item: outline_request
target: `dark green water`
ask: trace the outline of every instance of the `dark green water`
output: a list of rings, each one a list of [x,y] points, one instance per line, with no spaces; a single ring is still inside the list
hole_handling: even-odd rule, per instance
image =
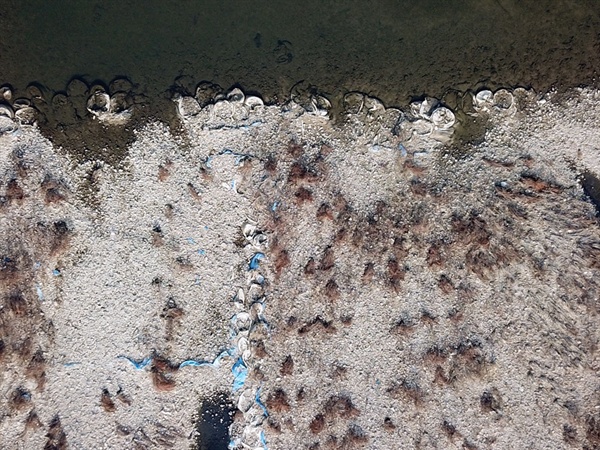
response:
[[[226,88],[236,83],[248,90],[258,91],[268,100],[285,99],[296,82],[305,79],[333,97],[350,90],[360,90],[379,97],[388,104],[404,104],[412,96],[425,93],[439,97],[449,89],[463,90],[476,87],[529,86],[542,91],[552,86],[566,87],[593,83],[600,68],[600,2],[593,0],[464,0],[407,0],[233,1],[147,0],[93,1],[3,0],[0,15],[0,82],[9,82],[18,91],[34,80],[56,91],[64,89],[70,78],[78,74],[90,82],[99,78],[107,82],[119,75],[126,75],[142,90],[152,95],[169,87],[177,76],[187,76],[186,83],[193,85],[202,80],[210,80]]]

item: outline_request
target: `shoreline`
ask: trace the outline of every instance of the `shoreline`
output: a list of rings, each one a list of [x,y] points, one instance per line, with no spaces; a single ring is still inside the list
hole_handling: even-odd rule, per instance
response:
[[[237,84],[227,89],[206,80],[194,85],[189,79],[176,79],[170,88],[150,98],[137,90],[137,86],[128,78],[118,77],[107,83],[97,80],[90,84],[81,78],[73,78],[63,91],[52,91],[37,83],[31,83],[25,90],[26,95],[17,95],[10,84],[0,85],[0,114],[12,118],[25,125],[36,124],[44,136],[82,161],[94,159],[116,164],[125,156],[127,147],[133,143],[136,130],[143,128],[146,124],[158,121],[167,125],[172,133],[176,135],[182,130],[181,98],[185,99],[193,110],[184,114],[195,115],[202,109],[218,102],[234,91],[243,92]],[[469,89],[465,91],[449,90],[440,98],[431,97],[426,94],[412,95],[410,102],[400,105],[385,105],[380,99],[358,91],[350,91],[336,97],[326,95],[318,87],[306,82],[299,82],[293,86],[287,97],[274,103],[264,102],[260,93],[250,91],[245,95],[260,100],[260,105],[280,107],[284,112],[290,105],[299,105],[308,113],[321,109],[320,113],[329,116],[334,123],[343,122],[346,116],[354,107],[345,100],[355,95],[371,99],[381,108],[399,111],[413,120],[417,118],[411,110],[412,106],[420,102],[431,103],[448,108],[458,118],[453,143],[458,146],[480,139],[485,132],[485,123],[475,117],[472,100],[478,92],[491,92],[487,88]],[[517,87],[510,89],[500,88],[493,92],[525,92],[541,101],[549,100],[565,103],[583,89],[593,90],[593,87],[575,88],[538,93],[531,89]]]

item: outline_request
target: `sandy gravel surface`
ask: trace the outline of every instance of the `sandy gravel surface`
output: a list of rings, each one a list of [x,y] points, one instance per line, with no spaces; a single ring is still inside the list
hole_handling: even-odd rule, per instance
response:
[[[580,90],[561,98],[518,90],[509,109],[490,103],[458,116],[457,133],[475,119],[484,133],[459,146],[434,129],[429,121],[360,96],[360,107],[336,120],[296,104],[251,107],[235,96],[199,110],[182,107],[182,132],[174,136],[169,128],[154,122],[140,129],[122,164],[73,160],[31,126],[7,126],[0,136],[0,293],[0,390],[0,447],[10,449],[106,449],[211,448],[207,442],[219,433],[201,428],[202,406],[220,397],[232,410],[230,448],[310,449],[475,448],[597,448],[600,444],[599,354],[600,236],[597,213],[580,184],[582,172],[594,181],[600,176],[598,91]]]

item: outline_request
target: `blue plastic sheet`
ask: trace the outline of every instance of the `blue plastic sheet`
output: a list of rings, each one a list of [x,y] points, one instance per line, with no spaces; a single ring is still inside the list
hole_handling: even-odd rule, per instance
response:
[[[44,301],[44,296],[42,290],[40,286],[36,284],[36,290],[38,297],[40,301]]]
[[[401,155],[402,157],[406,157],[407,155],[407,150],[401,142],[399,145],[400,152],[401,150]]]
[[[152,357],[146,357],[142,360],[138,361],[132,358],[125,356],[119,356],[119,358],[128,360],[135,368],[137,370],[142,370],[152,361]]]
[[[259,436],[260,441],[263,446],[264,449],[266,450],[268,449],[267,445],[266,438],[265,434],[263,430],[261,430]]]
[[[179,364],[179,368],[188,366],[197,367],[207,366],[218,367],[220,363],[223,358],[231,356],[235,354],[235,348],[231,348],[223,351],[211,362],[210,361],[194,360],[186,360]],[[136,360],[130,357],[121,355],[119,358],[128,360],[137,370],[141,370],[145,368],[152,361],[152,357],[147,357],[142,360]]]
[[[182,362],[178,367],[181,368],[188,366],[196,367],[211,366],[216,368],[220,366],[220,361],[224,358],[232,355],[236,352],[234,348],[225,350],[218,355],[213,362],[208,361],[186,360]]]
[[[249,270],[257,270],[259,267],[259,261],[263,259],[264,259],[265,255],[260,252],[256,252],[252,257],[249,263],[248,271]]]
[[[259,387],[256,392],[255,398],[255,402],[262,410],[265,417],[268,417],[269,415],[267,409],[260,399],[260,392],[261,388]]]
[[[214,366],[214,364],[206,361],[202,362],[194,360],[187,360],[182,362],[179,366],[179,368],[182,368],[188,366],[198,367],[205,366]]]
[[[255,127],[257,127],[265,123],[261,120],[255,120],[255,121],[247,125],[221,125],[214,127],[209,127],[209,130],[242,130],[247,131]]]
[[[245,382],[248,375],[248,369],[245,365],[241,357],[237,359],[232,368],[232,372],[234,376],[233,388],[233,392],[235,392],[242,388]]]
[[[236,152],[230,149],[223,149],[217,154],[222,155],[233,155],[239,157],[247,158],[251,158],[254,156],[253,155],[245,153]]]

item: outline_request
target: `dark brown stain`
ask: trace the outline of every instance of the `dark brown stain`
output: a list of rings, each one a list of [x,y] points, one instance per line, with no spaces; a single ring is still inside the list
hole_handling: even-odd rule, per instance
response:
[[[600,445],[600,415],[596,414],[597,415],[588,414],[585,419],[585,436],[590,443],[596,448]]]
[[[295,161],[292,165],[288,174],[288,183],[297,184],[302,181],[307,182],[313,182],[317,181],[319,177],[316,171],[305,162],[303,161]]]
[[[403,167],[411,172],[416,175],[421,175],[425,173],[426,169],[423,167],[416,164],[413,159],[409,158],[407,158],[404,163]]]
[[[393,420],[389,417],[385,417],[383,423],[383,427],[386,432],[390,433],[394,432],[397,427],[396,426],[393,422]]]
[[[38,349],[34,355],[26,368],[25,373],[26,376],[36,381],[38,390],[42,391],[44,388],[46,380],[46,374],[45,370],[46,366],[46,362],[41,349]]]
[[[335,300],[339,299],[340,294],[339,289],[339,287],[336,281],[332,278],[333,279],[328,280],[326,284],[325,283],[324,292],[325,296],[331,301],[335,301]]]
[[[546,180],[539,174],[534,171],[525,171],[521,176],[521,181],[527,189],[533,190],[536,194],[549,192],[554,193],[560,193],[563,187],[551,180]]]
[[[395,398],[402,398],[410,400],[417,406],[421,404],[425,396],[425,393],[417,382],[412,380],[403,379],[399,382],[394,382],[387,388],[386,392],[390,395]]]
[[[34,430],[39,428],[42,427],[42,422],[41,422],[37,413],[35,410],[31,410],[25,420],[25,430]]]
[[[159,166],[158,173],[158,181],[163,182],[167,180],[171,174],[171,170],[173,165],[171,161],[166,161],[165,163]]]
[[[367,435],[361,427],[357,424],[350,424],[346,432],[339,443],[339,444],[334,447],[341,450],[351,449],[359,447],[363,447],[368,441]]]
[[[405,277],[405,268],[400,266],[399,262],[394,258],[390,258],[387,262],[386,268],[387,272],[387,280],[389,285],[393,290],[397,292],[400,290],[401,284]]]
[[[446,258],[444,252],[442,244],[439,242],[435,242],[431,244],[428,250],[426,260],[429,267],[434,268],[438,268],[442,267],[444,263]]]
[[[266,349],[266,346],[264,341],[263,340],[259,340],[253,339],[250,344],[251,344],[252,351],[255,357],[259,359],[263,359],[268,357],[269,355]]]
[[[327,203],[322,203],[317,210],[316,214],[316,218],[320,220],[333,220],[333,212],[331,206]]]
[[[287,153],[292,156],[292,157],[297,158],[303,155],[304,151],[304,146],[293,141],[290,141],[287,146]]]
[[[485,247],[489,244],[492,233],[488,228],[487,222],[479,216],[477,212],[471,212],[467,217],[461,217],[455,214],[451,220],[451,225],[454,235],[462,242],[469,244],[475,244],[481,247]]]
[[[307,262],[304,268],[304,274],[307,275],[314,275],[316,271],[316,264],[315,259],[311,257]]]
[[[272,411],[276,413],[281,413],[286,412],[290,410],[290,406],[287,394],[285,392],[283,389],[279,388],[268,395],[266,402],[266,406],[268,411]]]
[[[317,414],[313,420],[311,422],[309,426],[310,430],[313,434],[318,434],[322,432],[325,426],[325,418],[323,414]]]
[[[41,184],[41,188],[45,193],[44,199],[46,204],[59,203],[65,200],[67,195],[68,189],[66,185],[63,181],[55,179],[47,174]]]
[[[112,413],[116,410],[116,406],[107,388],[103,389],[101,394],[100,403],[103,408],[106,412]]]
[[[428,185],[421,179],[417,177],[415,177],[410,180],[409,188],[410,187],[411,194],[421,197],[425,196],[428,192]]]
[[[370,283],[373,279],[375,275],[374,263],[371,262],[367,263],[366,262],[363,273],[361,280],[364,284],[366,284]]]
[[[494,358],[486,353],[482,342],[475,337],[459,339],[456,343],[444,345],[432,345],[426,352],[424,356],[424,362],[428,364],[436,364],[434,380],[435,384],[447,384],[452,383],[467,376],[473,376],[482,377],[489,366],[494,363]],[[453,358],[448,358],[451,353]]]
[[[17,410],[17,411],[25,408],[31,403],[32,399],[31,393],[24,388],[20,386],[13,390],[13,391],[10,395],[9,404],[11,408]]]
[[[323,271],[327,271],[332,269],[335,265],[335,255],[332,246],[328,246],[324,251],[320,262],[319,269]]]
[[[333,364],[333,367],[331,373],[331,378],[335,380],[345,380],[347,379],[348,367],[344,364],[337,362]]]
[[[53,203],[58,203],[64,200],[65,196],[61,194],[59,190],[56,188],[50,188],[46,190],[45,198],[45,202],[48,204]]]
[[[288,250],[284,248],[280,245],[279,241],[275,239],[271,248],[271,254],[274,261],[274,265],[275,273],[278,277],[281,274],[282,270],[290,264],[290,259]]]
[[[300,203],[309,202],[313,200],[313,194],[311,190],[307,188],[303,187],[299,187],[295,192],[294,195],[298,202]]]
[[[353,313],[342,313],[339,318],[342,325],[346,326],[350,326],[352,324],[354,316]]]
[[[483,411],[501,413],[503,408],[503,401],[499,391],[495,388],[491,388],[483,392],[480,398],[480,404]]]
[[[165,320],[165,337],[167,341],[173,340],[176,331],[180,321],[184,314],[184,311],[178,306],[173,298],[169,298],[165,307],[164,307],[160,317]]]
[[[275,172],[277,168],[278,163],[276,158],[272,154],[268,154],[263,163],[264,167],[264,168],[269,174],[273,175]]]
[[[301,327],[298,330],[298,334],[302,335],[316,328],[321,330],[327,333],[336,333],[337,331],[332,321],[328,321],[324,319],[320,316],[316,316],[315,318],[307,322]]]
[[[427,309],[423,309],[421,312],[421,321],[424,323],[429,325],[433,325],[437,321],[437,317]]]
[[[8,204],[11,205],[14,203],[21,204],[24,198],[25,198],[25,194],[23,188],[21,187],[16,179],[12,179],[7,183],[6,192],[6,199]]]
[[[414,330],[415,324],[414,320],[409,316],[407,314],[403,314],[394,322],[390,330],[391,333],[396,333],[401,335],[405,335],[409,333]]]
[[[449,294],[454,290],[454,286],[452,282],[448,276],[444,274],[443,274],[439,277],[438,282],[438,286],[443,293],[445,294]]]
[[[280,373],[283,376],[288,376],[293,374],[294,367],[294,363],[293,359],[291,355],[288,355],[281,364]]]
[[[25,299],[20,291],[17,291],[10,294],[6,300],[5,305],[9,308],[10,312],[16,316],[23,316],[27,315],[28,311],[28,303]]]
[[[187,185],[188,191],[193,199],[198,202],[202,200],[200,193],[200,192],[190,181]]]
[[[326,402],[324,406],[324,412],[328,417],[332,417],[349,418],[357,416],[359,414],[359,410],[355,406],[352,401],[350,397],[346,395],[341,394],[331,396]]]
[[[57,414],[51,421],[46,435],[47,440],[44,446],[44,450],[67,450],[68,447],[66,435],[62,427],[60,419]]]
[[[158,355],[154,355],[153,357],[150,371],[153,384],[156,390],[161,391],[171,391],[175,386],[175,381],[172,374],[178,370],[178,366],[172,363],[167,359]]]
[[[511,168],[515,166],[515,162],[513,161],[498,160],[490,157],[484,156],[482,159],[484,162],[493,167],[507,168]]]

